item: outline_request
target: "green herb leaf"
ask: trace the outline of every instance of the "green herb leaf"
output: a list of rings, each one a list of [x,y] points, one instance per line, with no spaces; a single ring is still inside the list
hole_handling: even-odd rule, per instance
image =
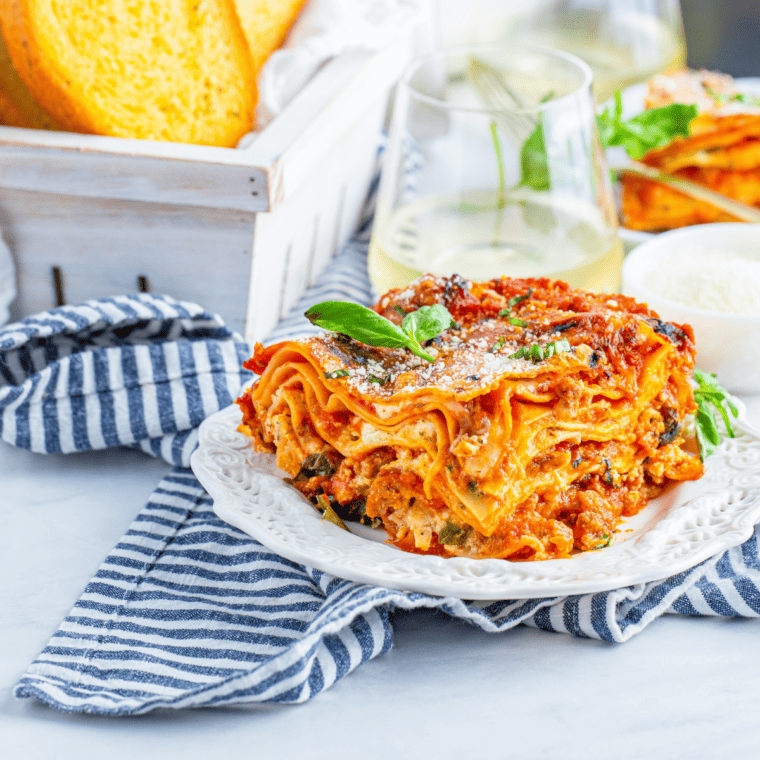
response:
[[[355,303],[338,301],[327,301],[312,307],[304,314],[311,322],[325,329],[339,332],[368,345],[395,348],[407,348],[414,354],[430,362],[434,362],[434,357],[423,350],[421,343],[431,339],[455,323],[452,316],[444,306],[437,304],[422,307],[416,311],[406,314],[400,327],[368,308]]]
[[[612,541],[612,536],[608,534],[604,534],[601,536],[602,542],[595,546],[594,550],[609,547]]]
[[[324,375],[325,379],[335,379],[341,377],[346,377],[350,375],[349,370],[345,369],[336,370],[331,372],[325,372]]]
[[[326,301],[311,307],[305,314],[309,321],[325,329],[343,333],[359,341],[369,345],[396,348],[406,347],[409,339],[402,330],[387,319],[368,308],[355,303],[338,301]]]
[[[501,349],[506,343],[506,336],[500,336],[489,352],[494,353]]]
[[[698,114],[697,106],[677,103],[659,108],[646,110],[629,120],[622,121],[622,98],[619,90],[615,95],[615,105],[612,113],[608,107],[597,118],[600,140],[604,148],[621,145],[632,158],[639,159],[652,149],[666,145],[678,136],[688,136],[690,123]]]
[[[515,296],[509,299],[507,303],[507,307],[500,310],[498,314],[500,318],[508,317],[509,323],[515,326],[525,327],[528,323],[515,317],[510,316],[512,308],[516,305],[528,299],[532,295],[533,289],[529,288],[526,294]]]
[[[440,304],[435,304],[431,306],[422,306],[417,310],[406,315],[402,322],[401,329],[408,335],[420,343],[427,341],[437,336],[444,330],[452,326],[453,319],[447,308]]]
[[[348,528],[338,514],[334,510],[329,501],[324,495],[317,496],[318,510],[323,513],[323,520],[330,522],[345,530],[350,532]]]
[[[526,140],[521,149],[520,157],[521,169],[521,180],[518,186],[526,186],[538,191],[544,191],[550,189],[548,160],[542,124],[539,122],[534,130]]]
[[[533,292],[533,288],[529,287],[528,291],[524,294],[519,295],[513,297],[508,300],[508,309],[512,310],[511,309],[518,304],[530,298]]]
[[[608,108],[596,117],[601,147],[622,146],[632,158],[639,159],[652,149],[665,145],[678,136],[688,136],[690,123],[697,116],[698,110],[696,106],[676,103],[659,108],[647,110],[630,119],[622,121],[622,96],[617,92],[615,96],[615,105],[612,110]],[[540,122],[521,147],[521,180],[518,186],[528,186],[540,192],[550,189],[550,173],[543,127]]]
[[[716,412],[720,414],[728,437],[734,438],[735,434],[730,421],[729,412],[734,418],[738,417],[738,410],[725,389],[717,383],[714,375],[695,369],[693,376],[698,385],[694,392],[694,397],[698,407],[695,417],[695,431],[702,461],[714,452],[723,439],[723,435],[717,424]]]
[[[468,528],[456,524],[448,520],[438,535],[438,543],[442,545],[453,545],[460,546],[465,540],[469,532]]]

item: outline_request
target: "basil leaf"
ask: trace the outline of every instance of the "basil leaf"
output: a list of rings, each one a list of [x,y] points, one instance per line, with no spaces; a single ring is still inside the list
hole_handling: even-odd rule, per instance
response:
[[[452,326],[454,320],[448,310],[440,304],[435,304],[431,306],[422,306],[417,310],[406,315],[401,323],[401,329],[420,344],[435,337],[445,330]]]
[[[675,103],[659,108],[646,110],[625,122],[622,118],[622,98],[619,90],[615,95],[614,109],[607,108],[597,116],[597,126],[602,147],[622,146],[633,159],[640,159],[649,151],[667,144],[678,136],[688,136],[690,123],[698,114],[697,106]],[[551,183],[543,126],[540,122],[522,145],[520,157],[521,167],[521,180],[518,186],[527,186],[539,191],[549,190]]]
[[[602,147],[622,146],[633,159],[640,159],[650,150],[666,145],[678,136],[688,136],[690,123],[698,114],[697,106],[676,103],[654,109],[649,109],[626,121],[622,120],[622,99],[619,91],[615,96],[615,106],[612,114],[608,107],[596,118]]]
[[[325,329],[340,332],[368,345],[396,348],[408,347],[409,340],[406,334],[396,325],[367,307],[355,303],[338,301],[326,301],[311,307],[305,314],[309,321]]]
[[[446,308],[440,304],[422,307],[416,311],[406,314],[400,327],[368,308],[352,302],[326,301],[312,307],[304,314],[311,322],[325,329],[339,332],[368,345],[395,348],[407,348],[414,354],[430,362],[434,361],[435,357],[425,352],[420,344],[431,339],[447,328],[455,325],[453,318]]]
[[[694,369],[693,376],[698,385],[694,392],[694,398],[698,408],[695,418],[695,431],[702,461],[713,452],[723,439],[723,435],[717,426],[715,412],[720,414],[726,430],[726,436],[734,438],[735,434],[730,422],[729,412],[733,417],[738,417],[738,409],[729,397],[728,392],[717,383],[714,375]]]
[[[521,180],[518,186],[527,186],[538,191],[550,190],[549,170],[543,128],[540,122],[526,140],[522,147],[520,155],[521,171]]]

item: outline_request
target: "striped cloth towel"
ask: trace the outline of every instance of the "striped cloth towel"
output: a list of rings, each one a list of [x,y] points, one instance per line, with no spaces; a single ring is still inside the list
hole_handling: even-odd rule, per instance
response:
[[[115,715],[137,714],[156,709],[271,702],[294,703],[310,699],[368,660],[388,651],[393,641],[393,611],[432,607],[489,632],[505,631],[519,624],[613,642],[625,642],[663,613],[757,617],[760,613],[760,558],[757,533],[744,544],[668,580],[584,596],[497,602],[468,602],[357,584],[284,559],[215,516],[210,499],[186,465],[199,420],[231,402],[246,375],[238,368],[250,349],[201,307],[143,294],[57,309],[0,331],[0,434],[9,443],[36,451],[73,451],[121,444],[138,447],[177,465],[161,483],[48,644],[14,690],[17,697],[35,697],[59,709]],[[371,302],[366,266],[367,229],[366,225],[272,337],[277,340],[308,331],[304,307],[329,297]]]

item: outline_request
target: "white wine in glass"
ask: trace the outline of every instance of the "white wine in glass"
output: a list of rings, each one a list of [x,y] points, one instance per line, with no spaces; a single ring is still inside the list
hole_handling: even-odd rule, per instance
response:
[[[596,130],[589,66],[573,56],[552,49],[510,46],[477,46],[438,52],[415,64],[398,87],[388,152],[385,158],[369,255],[369,274],[378,292],[404,285],[422,273],[460,274],[477,282],[498,277],[551,277],[588,290],[613,292],[618,289],[622,254],[610,184]]]

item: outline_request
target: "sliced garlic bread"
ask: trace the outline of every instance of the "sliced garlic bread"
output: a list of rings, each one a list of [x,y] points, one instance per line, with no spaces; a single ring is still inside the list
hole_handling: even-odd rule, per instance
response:
[[[115,136],[233,147],[252,126],[256,97],[253,61],[232,0],[14,0],[0,1],[0,21],[13,64],[35,99],[68,130]]]
[[[272,52],[280,47],[306,0],[233,0],[253,58],[255,70],[258,72]]]

